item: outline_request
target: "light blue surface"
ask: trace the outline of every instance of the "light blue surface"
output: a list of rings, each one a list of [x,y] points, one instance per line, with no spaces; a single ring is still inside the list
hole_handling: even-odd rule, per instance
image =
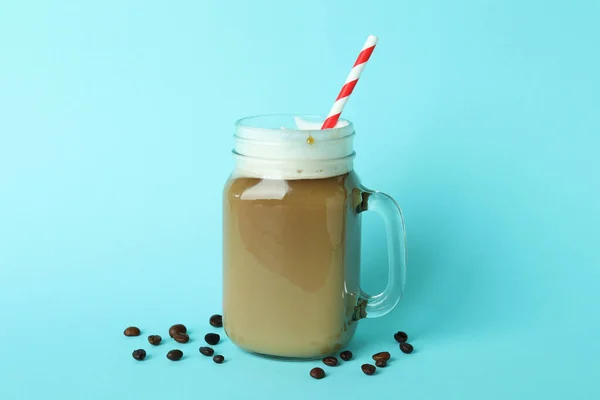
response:
[[[599,3],[595,1],[327,1],[193,1],[159,2],[106,0],[101,2],[29,1],[0,2],[0,399],[116,399],[213,398],[244,399],[259,396],[270,399],[359,398],[446,399],[599,399],[600,311],[599,182],[600,108]],[[365,184],[395,196],[404,208],[409,238],[409,270],[405,298],[396,310],[382,319],[363,321],[351,347],[357,359],[327,371],[327,378],[318,382],[307,377],[314,363],[273,361],[244,354],[227,341],[218,346],[228,362],[217,366],[197,352],[210,315],[220,309],[220,190],[231,168],[233,121],[246,115],[286,112],[327,113],[367,34],[379,35],[380,43],[343,115],[357,124],[357,170]],[[364,239],[364,284],[371,293],[383,287],[385,247],[381,221],[368,214]],[[121,333],[130,323],[165,337],[167,327],[180,321],[191,327],[193,342],[180,346],[187,358],[175,364],[164,358],[172,343],[151,349],[144,338],[125,338]],[[370,378],[360,372],[360,362],[380,350],[391,350],[394,363]],[[409,357],[400,353],[391,337],[397,329],[407,330],[417,351]],[[150,358],[139,364],[129,354],[137,347],[147,348]]]

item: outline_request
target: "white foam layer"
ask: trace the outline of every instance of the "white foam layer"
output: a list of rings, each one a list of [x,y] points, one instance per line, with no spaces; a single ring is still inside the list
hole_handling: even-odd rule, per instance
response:
[[[235,136],[234,154],[236,155],[236,175],[275,179],[318,179],[340,175],[352,171],[354,129],[348,121],[340,120],[334,129],[320,130],[323,121],[308,121],[296,116],[295,120],[296,128],[267,129],[238,124]]]

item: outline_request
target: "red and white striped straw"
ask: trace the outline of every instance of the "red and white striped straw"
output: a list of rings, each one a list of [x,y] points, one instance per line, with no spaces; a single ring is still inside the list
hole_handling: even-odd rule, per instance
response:
[[[355,63],[332,108],[322,126],[321,129],[327,129],[335,127],[346,103],[349,97],[352,93],[377,43],[378,39],[376,36],[370,35],[367,39]]]

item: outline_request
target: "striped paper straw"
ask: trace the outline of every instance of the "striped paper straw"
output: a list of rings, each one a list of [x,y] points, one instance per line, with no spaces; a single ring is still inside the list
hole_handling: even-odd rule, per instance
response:
[[[377,43],[378,38],[376,36],[370,35],[367,39],[355,63],[332,108],[322,126],[321,129],[327,129],[335,127],[346,103],[349,97],[352,93],[367,63]]]

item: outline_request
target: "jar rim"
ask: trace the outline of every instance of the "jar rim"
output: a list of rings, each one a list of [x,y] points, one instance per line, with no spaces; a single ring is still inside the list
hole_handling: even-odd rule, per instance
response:
[[[340,118],[335,128],[321,130],[320,127],[326,117],[314,114],[288,113],[281,113],[279,114],[259,114],[238,119],[235,123],[236,131],[236,136],[247,139],[256,140],[256,136],[250,133],[268,134],[269,132],[278,133],[284,132],[291,135],[296,133],[300,134],[313,136],[317,139],[322,140],[335,140],[354,134],[354,124],[349,120]],[[298,127],[300,121],[305,127]],[[294,122],[296,126],[291,126]]]

